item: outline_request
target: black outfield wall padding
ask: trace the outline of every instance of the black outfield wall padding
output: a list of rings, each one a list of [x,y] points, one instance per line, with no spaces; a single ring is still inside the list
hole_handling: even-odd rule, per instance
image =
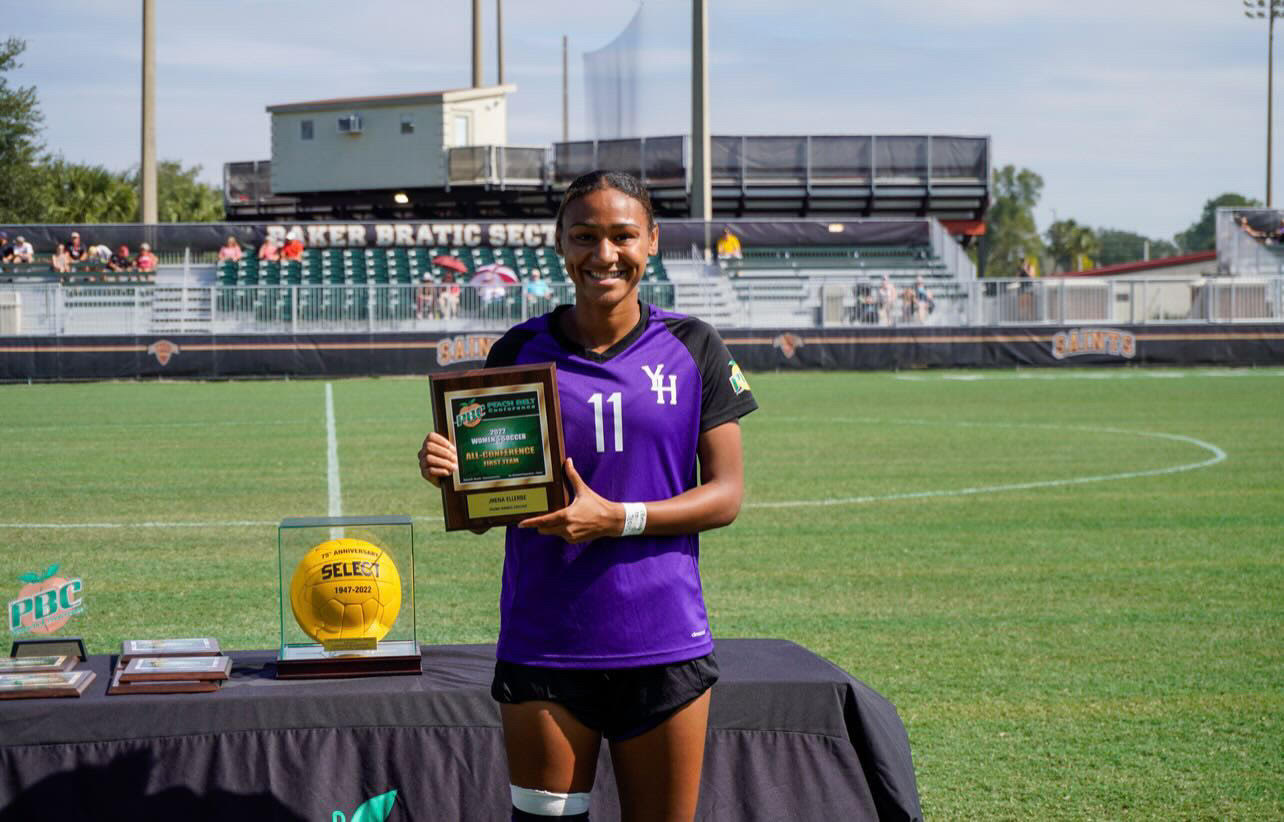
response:
[[[1259,366],[1284,364],[1284,325],[1204,325],[962,328],[722,329],[722,335],[740,366],[753,371],[802,369],[867,370],[1102,365],[1200,365]],[[445,370],[481,367],[500,331],[483,330],[448,334],[156,335],[96,337],[0,337],[0,381],[48,381],[89,379],[307,377],[426,374]]]

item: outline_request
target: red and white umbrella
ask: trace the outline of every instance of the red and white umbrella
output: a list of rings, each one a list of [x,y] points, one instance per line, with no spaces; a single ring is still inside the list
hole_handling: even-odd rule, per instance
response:
[[[477,267],[470,282],[478,286],[495,285],[510,285],[519,283],[520,279],[514,270],[497,262]]]

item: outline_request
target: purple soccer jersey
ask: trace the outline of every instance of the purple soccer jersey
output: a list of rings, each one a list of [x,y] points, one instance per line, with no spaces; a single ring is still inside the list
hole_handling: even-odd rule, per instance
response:
[[[619,502],[644,502],[668,499],[698,485],[697,445],[699,433],[752,412],[757,406],[745,379],[716,332],[703,321],[642,305],[639,325],[604,354],[588,351],[565,336],[558,321],[568,305],[515,327],[491,348],[486,367],[555,362],[566,452],[587,484],[606,499]],[[615,668],[666,664],[704,656],[713,650],[699,576],[697,535],[604,538],[578,545],[511,525],[507,528],[498,657],[512,663],[569,668]]]

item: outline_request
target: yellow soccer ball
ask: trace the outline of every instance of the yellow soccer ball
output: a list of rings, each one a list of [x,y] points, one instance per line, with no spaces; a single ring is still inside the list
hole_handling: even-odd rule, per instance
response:
[[[340,639],[368,638],[383,639],[397,619],[401,598],[400,575],[391,557],[377,546],[364,540],[344,538],[325,541],[312,548],[300,561],[293,575],[290,590],[291,606],[296,620],[306,635],[319,642]]]

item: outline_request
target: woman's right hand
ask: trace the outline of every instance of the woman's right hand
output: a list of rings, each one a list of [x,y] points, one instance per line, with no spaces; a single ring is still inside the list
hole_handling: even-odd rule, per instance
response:
[[[442,479],[452,474],[457,468],[457,454],[454,445],[444,437],[435,432],[431,432],[425,438],[418,455],[420,471],[423,478],[435,486],[439,487]]]

